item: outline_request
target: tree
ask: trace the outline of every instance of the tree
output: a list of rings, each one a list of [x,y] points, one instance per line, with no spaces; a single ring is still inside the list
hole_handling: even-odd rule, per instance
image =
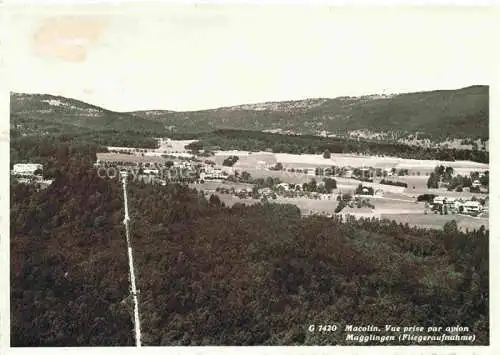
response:
[[[323,158],[326,159],[330,159],[331,155],[330,151],[327,149],[326,149],[323,154]]]
[[[251,180],[251,174],[246,171],[243,171],[241,174],[241,178],[240,176],[241,181],[248,182]]]
[[[446,222],[444,226],[443,227],[443,231],[447,234],[451,235],[455,235],[459,232],[458,227],[456,220],[451,220],[453,221]]]
[[[482,186],[487,187],[489,187],[489,173],[490,172],[486,171],[483,176],[480,177],[479,180]]]
[[[259,198],[259,193],[258,189],[259,190],[258,186],[254,185],[252,188],[252,198],[257,199]]]
[[[328,192],[326,193],[331,193],[332,191],[333,190],[337,188],[337,184],[335,179],[329,178],[327,178],[323,180],[325,189]]]
[[[315,176],[322,176],[326,175],[325,173],[325,169],[317,167],[316,169],[315,167]]]
[[[443,176],[442,178],[444,182],[450,182],[452,179],[452,177],[454,170],[452,167],[446,167],[445,172],[444,170]]]
[[[342,200],[340,200],[334,212],[337,213],[341,212],[347,205],[346,201]]]
[[[239,159],[239,157],[237,156],[230,156],[223,160],[223,166],[233,166]]]
[[[308,185],[309,189],[308,191],[313,192],[315,192],[317,188],[317,183],[316,179],[312,178],[309,183]]]
[[[440,165],[435,167],[434,172],[438,177],[439,178],[443,175],[445,171],[445,167],[442,165]]]
[[[196,154],[201,150],[202,150],[204,146],[202,142],[198,141],[195,141],[186,146],[185,148],[192,151]]]
[[[439,176],[434,172],[432,172],[429,177],[427,183],[427,187],[430,188],[437,189],[439,184]]]
[[[213,206],[219,207],[221,206],[221,202],[219,197],[217,195],[213,194],[212,194],[209,199],[209,204]]]
[[[481,191],[480,192],[480,187],[476,186],[471,186],[469,189],[470,192],[473,193],[480,193]]]

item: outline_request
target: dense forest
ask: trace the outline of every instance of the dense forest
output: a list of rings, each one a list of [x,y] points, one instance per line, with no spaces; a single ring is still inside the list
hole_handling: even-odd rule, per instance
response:
[[[131,228],[140,294],[141,319],[144,345],[307,345],[346,344],[345,332],[311,333],[306,330],[310,324],[374,325],[468,326],[476,337],[475,344],[489,345],[489,231],[484,229],[460,232],[452,221],[442,230],[420,229],[388,221],[311,217],[303,218],[296,206],[264,203],[252,206],[237,204],[228,209],[216,196],[208,196],[182,185],[155,186],[131,182],[128,187]],[[134,345],[125,238],[123,234],[123,196],[119,182],[99,178],[91,166],[97,148],[69,145],[58,153],[59,141],[43,149],[30,147],[44,159],[55,151],[52,165],[56,171],[54,184],[39,192],[26,185],[11,182],[11,346],[49,346]],[[18,145],[11,153],[20,156],[33,154]]]
[[[11,141],[37,141],[42,138],[48,140],[57,140],[63,142],[75,142],[79,144],[91,144],[105,146],[123,146],[143,148],[158,148],[158,143],[154,138],[158,132],[123,130],[105,130],[95,131],[86,129],[73,131],[64,129],[59,132],[50,132],[47,134],[26,134],[25,131],[14,128],[11,128]]]
[[[176,134],[171,136],[178,139],[197,139],[201,141],[193,144],[193,148],[200,149],[210,149],[217,148],[223,150],[231,150],[236,149],[250,151],[262,151],[269,150],[275,153],[306,154],[324,154],[325,150],[331,153],[358,153],[368,155],[377,155],[394,156],[411,159],[440,160],[446,161],[467,160],[484,163],[489,163],[489,152],[481,150],[469,150],[442,148],[427,148],[395,143],[338,138],[330,138],[315,136],[292,136],[252,131],[232,130],[218,130],[209,133],[189,134]]]
[[[455,90],[440,90],[392,95],[383,97],[377,96],[318,98],[294,101],[271,102],[188,112],[156,111],[152,112],[144,111],[131,114],[147,119],[153,117],[178,132],[205,132],[221,129],[240,129],[252,131],[260,131],[274,129],[290,130],[302,134],[313,134],[325,130],[339,135],[355,130],[368,130],[373,132],[396,133],[403,137],[418,132],[420,137],[426,137],[434,141],[442,141],[452,138],[489,138],[489,87],[478,85]]]

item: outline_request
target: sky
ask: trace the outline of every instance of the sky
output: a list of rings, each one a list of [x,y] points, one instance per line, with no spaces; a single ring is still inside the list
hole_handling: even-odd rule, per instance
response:
[[[115,6],[108,5],[66,6],[11,5],[8,9],[8,35],[5,40],[8,86],[13,92],[46,93],[75,98],[116,111],[159,109],[184,111],[260,102],[322,97],[352,96],[459,88],[471,85],[490,85],[492,81],[494,20],[492,10],[486,7],[344,7],[329,5],[302,5],[138,4]]]

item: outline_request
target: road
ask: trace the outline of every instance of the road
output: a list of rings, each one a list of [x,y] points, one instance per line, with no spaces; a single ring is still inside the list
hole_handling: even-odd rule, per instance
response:
[[[135,273],[132,248],[130,237],[129,225],[128,223],[130,219],[128,211],[128,204],[126,186],[126,176],[122,178],[122,183],[124,198],[125,216],[123,222],[125,226],[126,234],[127,247],[128,251],[129,267],[131,287],[131,293],[133,297],[134,305],[134,322],[135,330],[136,346],[141,348],[141,334],[140,321],[138,301],[138,291],[136,287]]]

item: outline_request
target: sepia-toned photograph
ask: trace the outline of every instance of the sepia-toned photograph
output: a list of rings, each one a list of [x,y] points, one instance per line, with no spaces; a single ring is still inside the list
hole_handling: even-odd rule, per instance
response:
[[[191,3],[9,5],[6,41],[10,99],[10,213],[10,289],[10,347],[197,346],[334,346],[490,345],[489,210],[489,142],[490,86],[493,82],[490,51],[493,16],[489,7],[431,6],[346,6],[323,4],[204,4]]]

